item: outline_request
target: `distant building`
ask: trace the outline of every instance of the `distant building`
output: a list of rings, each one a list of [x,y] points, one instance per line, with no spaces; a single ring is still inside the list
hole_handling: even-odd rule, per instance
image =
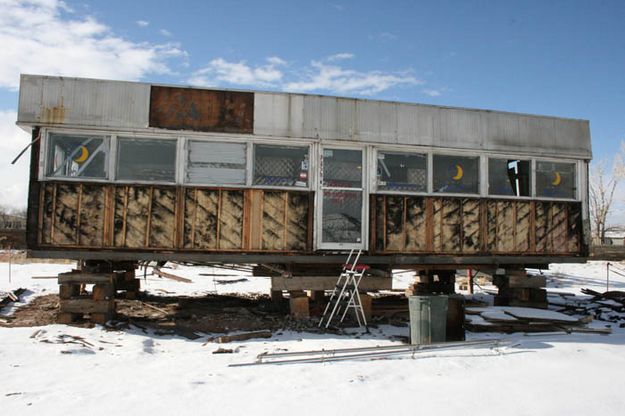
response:
[[[0,230],[26,230],[26,218],[20,215],[6,214],[0,214]]]

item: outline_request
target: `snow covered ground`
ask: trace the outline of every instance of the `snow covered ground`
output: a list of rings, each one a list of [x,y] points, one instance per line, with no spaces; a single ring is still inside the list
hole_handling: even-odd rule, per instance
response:
[[[0,328],[0,410],[5,415],[42,414],[48,415],[87,414],[91,415],[132,414],[136,415],[217,414],[221,415],[312,414],[429,414],[532,415],[540,414],[569,415],[622,415],[625,408],[625,383],[622,376],[625,365],[625,329],[614,327],[614,334],[532,335],[469,334],[469,339],[506,338],[515,345],[496,349],[480,348],[422,354],[401,359],[233,368],[227,364],[253,361],[262,352],[293,351],[396,344],[388,339],[391,334],[407,335],[407,329],[384,326],[356,337],[289,332],[276,333],[272,338],[225,344],[205,343],[211,334],[194,341],[174,336],[160,336],[137,329],[112,331],[97,327],[89,329],[60,325],[42,327]],[[171,273],[193,279],[192,285],[149,276],[142,286],[152,293],[199,295],[210,293],[250,292],[269,293],[269,279],[257,278],[230,284],[223,282],[244,278],[240,272],[179,267]],[[37,295],[57,292],[57,283],[53,279],[34,280],[30,277],[52,275],[71,269],[71,265],[37,264],[12,265],[12,282],[8,284],[8,264],[0,262],[0,291],[24,287],[30,289],[26,301]],[[585,265],[557,265],[550,268],[549,284],[554,290],[577,293],[583,288],[605,291],[605,262],[593,262]],[[613,276],[611,288],[625,291],[625,278]],[[219,347],[236,349],[234,354],[213,354]],[[226,274],[230,276],[203,276],[199,274]],[[403,276],[398,286],[408,284]]]

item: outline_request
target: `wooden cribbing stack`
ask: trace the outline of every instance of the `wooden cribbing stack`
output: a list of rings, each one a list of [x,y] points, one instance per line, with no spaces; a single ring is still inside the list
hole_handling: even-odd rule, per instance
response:
[[[134,264],[119,264],[102,263],[94,265],[86,264],[79,270],[58,274],[60,304],[57,322],[66,324],[87,318],[94,323],[103,324],[116,317],[116,297],[123,296],[127,299],[136,299],[140,288],[140,280],[135,278]],[[89,285],[91,290],[86,290]]]
[[[546,309],[548,306],[546,290],[546,276],[537,276],[527,275],[526,270],[506,270],[505,275],[501,274],[497,274],[493,275],[493,284],[499,288],[498,293],[495,299],[495,306],[514,306],[538,308]]]

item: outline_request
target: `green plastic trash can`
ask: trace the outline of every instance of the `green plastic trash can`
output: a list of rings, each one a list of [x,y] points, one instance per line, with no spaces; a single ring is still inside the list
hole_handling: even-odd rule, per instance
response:
[[[437,343],[446,341],[446,330],[448,301],[448,297],[444,295],[429,295],[427,296],[409,296],[409,303],[410,324],[411,344],[426,344]]]

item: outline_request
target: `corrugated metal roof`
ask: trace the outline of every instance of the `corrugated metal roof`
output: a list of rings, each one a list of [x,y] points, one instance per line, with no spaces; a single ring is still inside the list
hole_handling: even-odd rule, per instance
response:
[[[591,159],[589,121],[485,110],[301,94],[265,92],[254,92],[254,121],[253,134],[280,138],[333,140],[370,143],[426,146],[444,149],[479,150],[513,154],[518,153],[546,156]],[[21,80],[18,124],[25,125],[81,127],[98,129],[149,130],[150,92],[152,84],[142,83],[28,75],[23,75]]]

